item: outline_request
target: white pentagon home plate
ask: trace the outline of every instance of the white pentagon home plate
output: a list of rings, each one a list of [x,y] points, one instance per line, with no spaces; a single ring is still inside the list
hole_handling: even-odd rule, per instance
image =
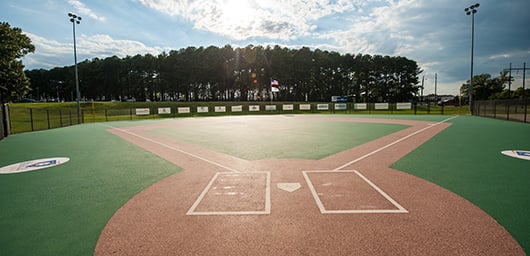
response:
[[[55,166],[68,162],[70,159],[66,157],[52,157],[54,158],[49,158],[33,160],[29,161],[16,163],[11,165],[0,168],[0,174],[8,174],[25,172],[37,170]]]
[[[288,192],[293,192],[301,188],[301,184],[299,183],[278,183],[277,186],[280,189],[284,190]]]
[[[503,154],[512,157],[526,160],[530,160],[530,151],[516,150],[506,150],[501,152]]]

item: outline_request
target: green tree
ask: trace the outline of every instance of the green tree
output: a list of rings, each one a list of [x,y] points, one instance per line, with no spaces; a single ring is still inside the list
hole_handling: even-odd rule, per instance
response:
[[[21,28],[13,28],[6,22],[1,22],[0,25],[0,100],[3,104],[4,100],[9,100],[22,97],[30,90],[30,84],[23,70],[24,66],[20,58],[29,53],[34,52],[35,48],[31,43],[30,38],[23,34]]]
[[[500,98],[504,97],[503,91],[508,80],[509,79],[506,73],[501,73],[498,77],[492,78],[490,74],[483,74],[477,75],[473,77],[473,85],[472,92],[473,100],[486,100],[491,99]],[[469,83],[469,79],[466,83],[461,86],[460,90],[463,98],[466,99],[468,98],[468,90],[470,82]]]

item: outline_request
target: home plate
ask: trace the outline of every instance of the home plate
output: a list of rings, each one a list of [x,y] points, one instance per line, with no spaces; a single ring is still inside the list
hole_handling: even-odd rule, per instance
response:
[[[280,189],[284,190],[288,192],[293,192],[301,188],[301,184],[299,183],[277,183],[277,187]]]

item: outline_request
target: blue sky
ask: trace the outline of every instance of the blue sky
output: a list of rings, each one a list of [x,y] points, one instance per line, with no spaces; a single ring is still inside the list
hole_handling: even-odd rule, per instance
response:
[[[464,9],[477,1],[443,0],[251,0],[44,0],[1,0],[0,5],[0,21],[7,22],[12,26],[21,28],[31,39],[36,48],[35,53],[27,55],[23,60],[27,69],[59,67],[73,65],[73,48],[72,25],[67,14],[72,11],[82,17],[82,22],[76,28],[78,60],[150,53],[154,55],[191,46],[222,46],[229,44],[236,47],[249,45],[279,45],[296,49],[304,46],[343,53],[401,56],[417,61],[425,77],[425,94],[434,93],[434,77],[437,73],[437,93],[457,95],[461,84],[470,78],[471,16],[465,15]],[[522,67],[524,61],[530,66],[530,0],[481,0],[475,19],[475,49],[474,74],[488,73],[495,77],[512,62],[512,67]],[[522,72],[512,74],[517,77],[514,87],[521,87]]]

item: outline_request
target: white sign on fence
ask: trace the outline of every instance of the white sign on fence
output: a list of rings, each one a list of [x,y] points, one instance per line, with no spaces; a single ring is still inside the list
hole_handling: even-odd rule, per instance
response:
[[[209,112],[209,110],[208,106],[198,106],[197,109],[197,113],[205,113]]]
[[[149,115],[150,113],[150,109],[148,108],[137,108],[135,109],[136,115]]]
[[[329,109],[329,105],[327,104],[317,104],[317,110],[327,110]]]
[[[396,105],[396,109],[400,110],[405,109],[410,109],[412,108],[412,104],[409,102],[405,103],[397,103]]]
[[[243,109],[242,105],[237,105],[239,106],[231,106],[231,112],[242,112],[243,110]]]
[[[226,106],[215,106],[215,112],[226,112]]]
[[[186,113],[190,113],[190,107],[178,107],[178,113],[181,114]]]
[[[389,108],[389,104],[387,103],[375,103],[374,108],[377,110],[387,110]]]
[[[294,110],[294,105],[292,104],[286,104],[282,105],[282,110],[286,111],[285,110],[291,111]]]
[[[167,107],[163,107],[165,108],[158,108],[158,114],[171,114],[171,108]]]
[[[366,110],[367,108],[367,104],[365,103],[356,103],[354,106],[355,109],[358,110]]]
[[[266,111],[275,111],[276,109],[276,105],[266,105],[265,108]]]
[[[304,111],[311,110],[311,104],[300,104],[299,107],[299,109]]]
[[[334,105],[334,109],[337,110],[347,110],[347,104],[345,103],[337,103],[335,104]]]
[[[249,111],[255,112],[256,111],[260,111],[260,106],[258,105],[249,105]]]

